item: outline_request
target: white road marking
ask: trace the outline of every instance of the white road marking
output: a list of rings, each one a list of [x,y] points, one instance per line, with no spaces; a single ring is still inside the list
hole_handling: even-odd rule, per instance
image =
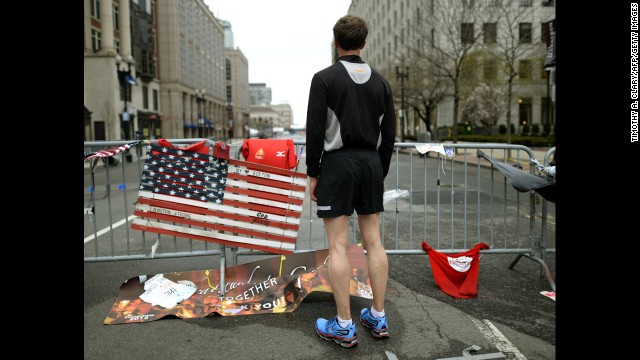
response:
[[[397,356],[393,353],[389,351],[385,351],[385,355],[387,356],[388,360],[398,360]]]
[[[470,317],[473,322],[479,329],[482,334],[502,352],[506,352],[514,354],[516,359],[524,360],[528,359],[524,355],[520,353],[518,349],[488,320],[484,319],[484,324],[477,319]]]
[[[111,229],[111,228],[115,228],[120,226],[126,223],[125,219],[123,219],[119,221],[115,223],[114,223],[112,227],[107,227],[97,232],[96,234],[98,237],[112,230]],[[84,242],[85,244],[95,238],[94,234],[91,235],[84,238]],[[132,215],[128,218],[129,222],[138,216]]]

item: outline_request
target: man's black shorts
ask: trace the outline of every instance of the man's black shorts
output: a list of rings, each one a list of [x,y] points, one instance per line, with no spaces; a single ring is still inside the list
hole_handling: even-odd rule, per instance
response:
[[[323,154],[321,164],[316,191],[317,203],[317,216],[322,219],[344,215],[351,216],[354,210],[360,215],[372,214],[384,211],[383,201],[384,185],[384,177],[380,158],[376,150],[347,148],[334,151]]]

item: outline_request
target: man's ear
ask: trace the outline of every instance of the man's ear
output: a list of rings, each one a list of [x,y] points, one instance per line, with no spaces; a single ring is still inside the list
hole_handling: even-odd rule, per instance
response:
[[[363,49],[365,47],[366,41],[363,41],[362,45],[361,45],[360,49]]]

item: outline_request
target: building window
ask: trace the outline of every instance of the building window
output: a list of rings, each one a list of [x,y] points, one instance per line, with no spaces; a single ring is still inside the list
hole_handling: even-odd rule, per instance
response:
[[[476,78],[476,76],[478,65],[476,60],[472,58],[468,58],[463,61],[463,62],[461,66],[460,79],[464,81],[474,81]]]
[[[194,111],[194,102],[195,98],[194,95],[189,95],[189,108],[190,118],[190,122],[193,122],[194,119],[197,119],[196,115]]]
[[[232,101],[232,87],[231,85],[227,85],[226,88],[226,98],[228,103],[231,103]]]
[[[474,42],[474,34],[473,23],[461,23],[461,42],[464,44],[470,44]]]
[[[530,80],[532,77],[532,68],[531,61],[529,60],[520,60],[518,64],[518,69],[519,79],[524,80]]]
[[[532,5],[532,0],[520,0],[520,6],[523,7],[531,7]]]
[[[149,64],[148,57],[149,59],[149,54],[147,50],[143,48],[141,51],[141,59],[140,68],[143,73],[150,74],[151,72],[149,68]]]
[[[498,7],[502,5],[502,1],[500,0],[488,0],[488,5],[492,7]]]
[[[114,42],[116,53],[120,54],[121,47],[120,46],[120,41],[118,39],[114,39]]]
[[[554,1],[552,0],[543,0],[542,2],[542,6],[549,7],[547,6],[552,6],[554,5]]]
[[[520,126],[527,125],[527,124],[531,125],[532,102],[532,98],[518,98],[519,110],[519,122]]]
[[[183,92],[182,95],[182,113],[183,123],[187,124],[186,112],[187,94]]]
[[[497,23],[484,23],[483,26],[483,31],[484,43],[487,44],[495,44],[497,39]]]
[[[158,98],[158,91],[157,89],[153,89],[152,91],[152,95],[153,99],[152,98],[153,104],[153,110],[157,111],[159,109]]]
[[[226,78],[226,80],[231,80],[231,64],[229,59],[225,59]]]
[[[472,8],[474,5],[474,0],[462,0],[463,6],[468,8]]]
[[[420,24],[421,26],[422,20],[421,22],[420,7],[419,7],[417,8],[416,9],[416,19],[418,27]]]
[[[483,78],[486,80],[495,80],[497,76],[497,60],[493,58],[488,58],[484,60],[483,69]]]
[[[113,24],[114,30],[119,30],[119,18],[118,14],[119,12],[119,8],[118,4],[114,3],[113,4]]]
[[[148,109],[149,107],[148,86],[142,86],[143,105],[144,110],[145,109]]]
[[[96,29],[92,29],[91,31],[92,43],[92,48],[95,53],[101,49],[101,33],[100,31]]]
[[[91,16],[97,19],[100,19],[100,0],[90,0],[90,6]]]
[[[519,40],[520,44],[525,44],[525,43],[529,44],[532,43],[532,24],[530,23],[520,23],[519,26]]]

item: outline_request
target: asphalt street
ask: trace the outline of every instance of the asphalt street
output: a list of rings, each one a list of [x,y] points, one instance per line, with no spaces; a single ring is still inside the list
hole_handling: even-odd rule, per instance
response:
[[[129,278],[142,274],[151,275],[163,273],[219,268],[219,256],[84,263],[84,359],[311,359],[334,358],[367,359],[463,359],[464,353],[484,359],[535,359],[544,360],[556,358],[556,302],[539,292],[551,291],[548,281],[540,275],[540,265],[524,257],[510,270],[514,255],[483,254],[480,259],[477,298],[455,299],[441,291],[436,284],[426,255],[389,255],[390,271],[386,308],[391,336],[388,340],[376,340],[358,322],[357,326],[359,343],[354,349],[345,349],[332,342],[319,338],[314,329],[315,318],[334,316],[335,307],[331,293],[313,292],[306,297],[299,308],[289,313],[234,316],[211,315],[203,318],[187,319],[169,316],[151,322],[111,325],[103,323],[118,296],[120,285]],[[369,305],[369,300],[352,296],[352,312],[357,315],[360,309]],[[545,259],[550,270],[555,276],[555,253]],[[239,263],[256,261],[256,257],[239,257]]]
[[[347,350],[332,342],[320,339],[313,328],[317,317],[331,317],[336,313],[332,293],[313,292],[306,297],[298,309],[289,313],[234,316],[210,315],[204,318],[186,319],[169,316],[151,322],[111,325],[104,324],[124,282],[135,276],[220,268],[220,256],[211,256],[96,262],[84,262],[84,359],[321,359],[325,358],[376,359],[525,359],[548,360],[556,358],[556,302],[540,293],[552,289],[539,264],[524,257],[514,264],[515,254],[482,254],[480,258],[477,298],[455,299],[441,291],[436,284],[427,253],[420,255],[389,255],[390,272],[385,308],[389,321],[391,338],[383,340],[374,339],[358,321],[359,309],[371,305],[367,299],[352,296],[352,310],[358,333],[358,346]],[[548,253],[544,259],[552,276],[556,278],[556,254]],[[254,256],[238,257],[238,264],[256,261]]]

